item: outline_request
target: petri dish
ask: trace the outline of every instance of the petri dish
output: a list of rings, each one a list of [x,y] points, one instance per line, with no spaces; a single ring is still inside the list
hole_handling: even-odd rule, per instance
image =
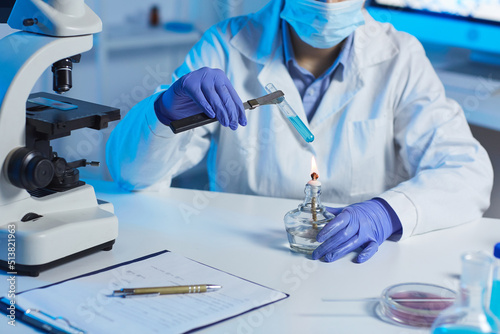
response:
[[[376,312],[381,319],[389,322],[412,327],[419,327],[430,328],[434,321],[441,312],[449,307],[454,303],[456,296],[456,292],[450,289],[436,285],[420,283],[405,283],[391,286],[385,289],[382,294],[379,304],[377,305]]]

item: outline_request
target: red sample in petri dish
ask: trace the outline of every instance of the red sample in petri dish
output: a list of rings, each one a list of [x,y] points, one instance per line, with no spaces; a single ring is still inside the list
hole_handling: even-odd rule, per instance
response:
[[[436,285],[420,283],[405,283],[391,286],[384,290],[376,310],[378,315],[384,320],[395,323],[412,327],[422,327],[429,328],[440,313],[449,307],[454,303],[456,296],[456,292],[450,289]]]

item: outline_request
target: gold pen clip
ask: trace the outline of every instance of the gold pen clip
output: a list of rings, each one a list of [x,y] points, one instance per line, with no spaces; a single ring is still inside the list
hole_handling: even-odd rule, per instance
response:
[[[147,293],[139,294],[135,293],[129,294],[125,294],[120,297],[124,298],[128,298],[143,297],[155,297],[160,296],[160,295],[159,291],[158,293]]]
[[[135,297],[155,297],[160,295],[160,293],[159,292],[149,293],[136,293],[131,289],[122,289],[120,290],[116,290],[110,295],[108,296],[113,297],[120,297],[124,298]]]

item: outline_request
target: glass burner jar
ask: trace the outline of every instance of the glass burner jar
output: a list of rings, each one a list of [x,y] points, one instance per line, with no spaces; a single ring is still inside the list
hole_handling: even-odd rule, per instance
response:
[[[315,240],[318,232],[330,221],[336,216],[328,212],[321,203],[320,194],[321,196],[321,183],[314,178],[313,174],[313,180],[308,182],[305,187],[305,197],[304,202],[295,209],[288,212],[284,217],[284,221],[291,249],[294,251],[307,254],[310,254],[321,244]]]

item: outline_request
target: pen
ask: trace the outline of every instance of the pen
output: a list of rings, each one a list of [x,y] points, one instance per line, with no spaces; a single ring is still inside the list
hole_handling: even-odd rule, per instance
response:
[[[39,310],[29,309],[24,310],[16,304],[14,308],[9,299],[5,297],[0,297],[0,311],[8,315],[9,319],[17,320],[44,332],[54,334],[84,334],[86,332],[71,325],[66,319],[59,317],[53,317]]]
[[[118,290],[113,291],[112,296],[117,297],[142,296],[155,296],[167,294],[176,294],[195,293],[210,292],[219,290],[221,287],[220,285],[206,284],[200,285],[181,285],[177,286],[155,287],[131,288],[125,288]]]

